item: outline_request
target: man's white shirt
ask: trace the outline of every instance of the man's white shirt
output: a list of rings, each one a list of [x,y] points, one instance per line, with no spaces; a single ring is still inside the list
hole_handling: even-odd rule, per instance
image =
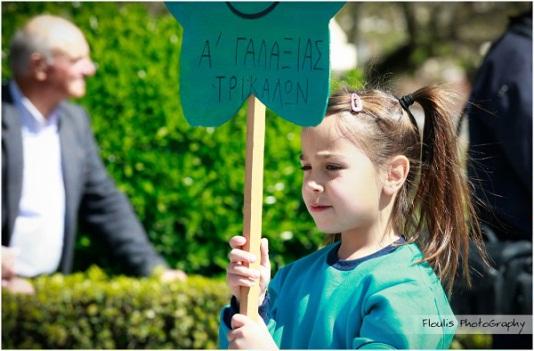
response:
[[[52,112],[49,118],[45,118],[31,102],[28,98],[22,95],[20,90],[12,80],[9,86],[21,119],[23,152],[23,173],[21,198],[12,236],[9,245],[18,253],[15,259],[14,269],[18,275],[28,277],[44,274],[52,273],[57,270],[62,255],[65,219],[65,192],[61,162],[61,153],[57,111]]]

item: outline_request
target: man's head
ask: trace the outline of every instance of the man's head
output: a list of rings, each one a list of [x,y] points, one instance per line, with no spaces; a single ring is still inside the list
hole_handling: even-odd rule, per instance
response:
[[[60,17],[48,15],[41,15],[31,18],[23,28],[16,33],[11,43],[10,52],[10,62],[14,77],[17,82],[28,82],[34,84],[38,84],[40,88],[59,100],[72,97],[82,97],[85,93],[85,77],[95,74],[95,66],[89,55],[89,47],[81,31],[70,22]]]

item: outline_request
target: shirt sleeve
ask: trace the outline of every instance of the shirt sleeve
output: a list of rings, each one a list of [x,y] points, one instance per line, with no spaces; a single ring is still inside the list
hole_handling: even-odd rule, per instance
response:
[[[225,313],[230,313],[228,312],[224,312],[229,309],[230,309],[230,305],[226,305],[221,311],[220,316],[219,330],[218,337],[218,349],[228,349],[228,341],[227,336],[231,329],[230,328],[225,322]]]
[[[439,303],[434,297],[433,286],[425,286],[415,281],[407,281],[389,286],[369,296],[364,306],[364,314],[359,336],[353,339],[352,347],[356,349],[437,349],[448,348],[454,335],[454,317],[448,306],[439,307]],[[428,326],[425,320],[437,323],[435,327]]]
[[[78,214],[82,224],[93,234],[100,237],[108,246],[112,254],[133,274],[143,276],[149,276],[157,266],[168,267],[163,259],[155,250],[149,241],[145,231],[137,217],[127,197],[119,191],[114,182],[109,175],[99,155],[99,150],[90,126],[88,117],[85,113],[82,120],[80,142],[84,148],[84,170],[82,194]]]

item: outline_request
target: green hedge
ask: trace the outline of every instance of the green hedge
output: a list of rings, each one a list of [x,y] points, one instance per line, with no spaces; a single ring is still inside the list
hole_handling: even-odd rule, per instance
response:
[[[18,295],[2,292],[2,348],[36,348],[129,349],[181,349],[202,349],[217,348],[218,318],[220,310],[229,300],[229,292],[224,281],[195,277],[191,277],[185,282],[161,283],[157,277],[138,279],[121,276],[110,280],[100,269],[93,267],[85,273],[78,273],[68,276],[56,275],[37,278],[33,282],[37,292],[34,296]]]
[[[110,279],[99,268],[93,267],[86,272],[67,276],[57,275],[40,277],[32,281],[36,289],[35,296],[15,295],[2,291],[2,346],[6,349],[62,349],[66,348],[83,349],[209,349],[217,347],[218,321],[220,309],[228,303],[230,294],[224,281],[191,276],[186,282],[161,283],[157,277],[138,279],[121,276]],[[459,335],[454,340],[452,348],[486,349],[491,347],[491,335]]]
[[[94,131],[106,166],[121,190],[127,194],[156,248],[170,264],[191,273],[210,275],[221,274],[227,262],[228,238],[242,231],[243,188],[245,161],[245,108],[241,109],[235,118],[218,128],[191,128],[183,117],[179,97],[179,57],[182,29],[161,3],[146,4],[84,3],[3,3],[2,7],[2,57],[7,57],[7,45],[15,29],[33,15],[44,12],[65,16],[77,24],[85,33],[92,50],[92,56],[98,65],[97,75],[88,80],[88,95],[79,102],[90,112]],[[264,188],[263,233],[270,239],[272,259],[275,268],[315,250],[323,242],[323,236],[318,233],[301,200],[300,192],[301,174],[299,163],[300,145],[299,139],[300,128],[276,116],[269,111],[267,117]],[[83,270],[94,262],[112,272],[115,265],[111,257],[102,257],[100,244],[88,235],[81,235],[77,243],[77,267]],[[7,62],[3,60],[3,79],[10,77]],[[359,81],[362,75],[355,71],[349,76],[352,81]]]

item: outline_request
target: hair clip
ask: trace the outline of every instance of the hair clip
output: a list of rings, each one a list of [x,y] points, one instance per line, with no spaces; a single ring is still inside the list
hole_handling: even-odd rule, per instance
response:
[[[351,96],[351,108],[353,112],[361,112],[363,109],[362,101],[360,97],[356,93],[352,93]]]

